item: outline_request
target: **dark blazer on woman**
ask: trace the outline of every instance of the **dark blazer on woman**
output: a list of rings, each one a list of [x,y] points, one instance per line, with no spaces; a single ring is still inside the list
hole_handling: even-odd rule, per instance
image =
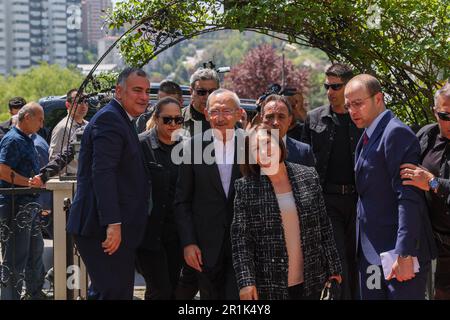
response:
[[[138,135],[143,152],[145,164],[149,178],[152,182],[152,206],[151,213],[147,220],[146,229],[143,240],[140,245],[142,249],[160,251],[163,242],[170,242],[174,241],[179,242],[177,227],[174,216],[174,209],[175,187],[178,175],[178,165],[172,163],[171,158],[171,149],[163,145],[159,142],[156,129],[153,128]]]
[[[233,262],[239,289],[246,286],[255,285],[260,299],[288,299],[288,258],[280,211],[275,193],[269,178],[264,175],[257,177],[243,177],[235,182],[236,197],[234,203],[234,216],[231,231]],[[341,266],[333,235],[331,224],[327,215],[317,172],[312,168],[292,163],[286,162],[287,170],[299,215],[301,238],[304,261],[304,292],[306,296],[321,291],[329,276],[335,274],[341,274]]]

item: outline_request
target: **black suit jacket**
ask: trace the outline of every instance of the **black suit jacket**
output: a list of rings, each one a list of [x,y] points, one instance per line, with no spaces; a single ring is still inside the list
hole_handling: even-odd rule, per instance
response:
[[[236,149],[242,147],[237,142],[243,134],[239,128],[236,132],[235,145],[235,162],[233,166],[228,198],[223,189],[218,167],[215,162],[207,163],[200,153],[208,153],[215,148],[212,140],[203,141],[203,135],[196,135],[186,143],[183,150],[184,154],[183,158],[191,163],[181,163],[180,168],[175,199],[175,215],[182,247],[192,244],[197,244],[202,253],[203,266],[211,268],[216,265],[224,243],[230,241],[230,227],[233,217],[233,204],[235,192],[234,187],[234,181],[241,177],[237,157],[240,152]],[[194,161],[197,156],[201,161],[196,165]],[[231,248],[230,242],[227,247]]]
[[[315,167],[315,160],[313,152],[311,148],[308,144],[298,141],[289,137],[288,136],[286,140],[287,156],[286,161],[303,165],[311,167]]]
[[[87,126],[82,137],[77,178],[77,188],[71,208],[67,227],[67,231],[72,234],[90,238],[95,238],[103,241],[106,237],[107,225],[115,223],[121,223],[122,245],[128,248],[136,248],[139,244],[144,233],[145,224],[148,214],[148,202],[150,191],[150,182],[147,177],[138,137],[125,111],[116,100],[112,100],[109,104],[96,113]]]

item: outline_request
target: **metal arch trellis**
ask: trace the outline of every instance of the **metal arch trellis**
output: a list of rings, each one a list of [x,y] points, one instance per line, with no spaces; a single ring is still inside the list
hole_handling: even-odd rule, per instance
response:
[[[189,34],[185,35],[179,30],[171,31],[165,30],[164,26],[161,28],[156,28],[151,22],[154,18],[158,18],[159,25],[161,25],[161,21],[166,21],[160,16],[166,11],[156,11],[153,15],[142,20],[131,27],[118,38],[105,52],[94,65],[79,87],[75,98],[72,104],[72,108],[76,100],[84,94],[88,85],[92,84],[96,91],[101,92],[112,91],[111,87],[102,88],[100,84],[95,77],[94,74],[98,67],[113,49],[121,42],[123,38],[135,31],[138,30],[142,33],[141,37],[152,43],[153,51],[150,55],[146,56],[145,60],[138,67],[142,67],[152,59],[171,47],[181,42],[203,34],[224,30],[228,30],[232,28],[216,25],[207,25],[201,30],[197,30]],[[68,117],[66,122],[62,142],[65,138],[72,130],[73,122],[73,118]],[[267,33],[266,28],[249,28],[244,30],[262,33]],[[68,138],[66,145],[62,144],[60,151],[61,154],[65,149],[69,147],[71,137]],[[75,105],[75,112],[78,106],[79,105]],[[287,40],[280,37],[277,38]]]
[[[139,65],[139,67],[143,67],[149,61],[164,51],[177,44],[185,40],[207,33],[229,29],[225,27],[209,25],[202,30],[195,31],[187,35],[183,35],[181,31],[168,31],[163,28],[155,28],[150,21],[161,13],[157,11],[155,14],[140,21],[131,27],[118,38],[105,52],[94,65],[79,87],[75,98],[72,103],[72,107],[77,100],[81,97],[90,83],[91,83],[95,90],[99,92],[104,92],[111,91],[112,87],[102,88],[94,75],[94,74],[98,67],[106,57],[120,42],[125,37],[131,33],[139,29],[142,33],[141,37],[152,43],[153,48],[153,52],[147,56],[144,62]],[[66,123],[63,135],[63,142],[67,134],[72,131],[73,119],[74,118],[68,117]],[[70,136],[67,140],[67,145],[62,144],[60,151],[61,154],[66,146],[67,149],[70,142]],[[161,17],[159,16],[159,23],[161,23]],[[75,112],[78,106],[79,105],[75,105]]]

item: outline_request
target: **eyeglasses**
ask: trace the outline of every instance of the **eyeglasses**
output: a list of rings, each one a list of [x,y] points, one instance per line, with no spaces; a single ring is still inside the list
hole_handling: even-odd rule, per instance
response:
[[[182,116],[171,117],[169,116],[163,116],[161,117],[163,121],[163,122],[165,125],[169,124],[173,122],[178,125],[183,123],[184,119]]]
[[[225,117],[229,117],[235,114],[236,110],[221,110],[223,111],[215,110],[209,110],[208,113],[210,116],[211,117],[218,117],[219,115],[223,115]]]
[[[437,114],[440,120],[446,121],[450,121],[450,113],[444,112],[437,112]]]
[[[353,102],[344,104],[344,108],[347,110],[353,109],[355,110],[359,110],[363,105],[365,100],[371,98],[376,95],[376,93],[374,94],[369,96],[365,98],[361,99],[358,100]]]
[[[194,90],[196,91],[197,95],[202,96],[206,96],[204,95],[210,94],[216,90],[218,89],[209,89],[211,90],[203,89],[196,89],[198,90]]]
[[[345,83],[340,83],[330,84],[324,83],[323,85],[326,91],[327,90],[330,88],[335,91],[340,90],[344,85],[345,87]]]

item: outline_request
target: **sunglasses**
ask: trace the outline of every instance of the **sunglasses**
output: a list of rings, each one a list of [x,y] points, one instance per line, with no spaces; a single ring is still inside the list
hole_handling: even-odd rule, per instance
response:
[[[450,121],[450,113],[444,112],[437,112],[437,114],[440,120],[446,121]]]
[[[339,90],[346,84],[342,83],[330,84],[325,83],[323,84],[326,91],[327,90],[330,88],[335,91]]]
[[[217,89],[209,89],[211,90],[203,89],[198,89],[196,90],[195,90],[197,94],[197,95],[202,96],[206,96],[204,95],[210,94],[216,90]]]
[[[163,116],[162,119],[164,124],[166,125],[171,123],[174,122],[174,123],[179,125],[183,123],[184,119],[182,116],[171,117],[169,116]]]

